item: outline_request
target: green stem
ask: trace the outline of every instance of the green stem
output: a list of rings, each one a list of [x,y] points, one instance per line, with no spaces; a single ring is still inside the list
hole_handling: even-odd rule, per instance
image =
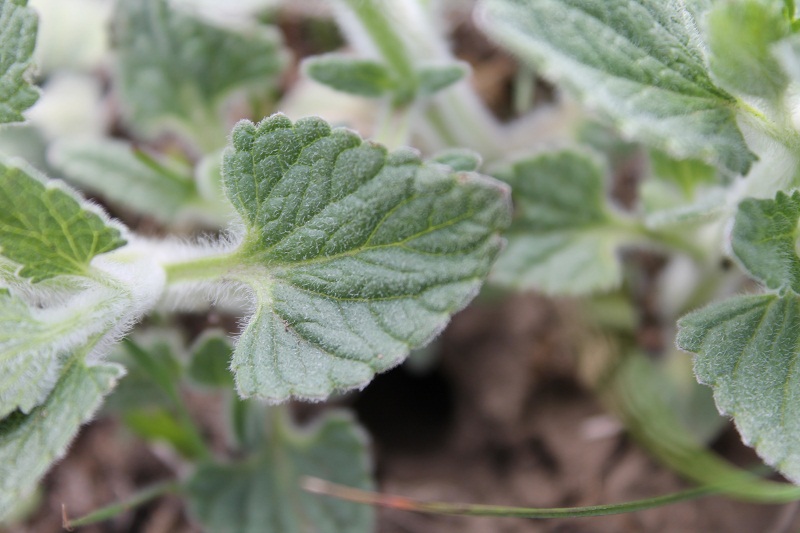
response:
[[[241,264],[239,258],[236,253],[223,253],[223,254],[207,256],[163,265],[167,276],[167,284],[172,284],[181,282],[202,281],[207,281],[221,278],[235,270]]]
[[[117,516],[122,513],[144,504],[163,495],[180,492],[181,484],[174,480],[157,484],[142,490],[129,498],[120,502],[115,503],[92,512],[77,519],[72,520],[68,518],[65,507],[62,507],[63,521],[63,528],[72,532],[74,528],[89,525],[108,520]]]
[[[398,107],[387,103],[377,129],[375,136],[375,140],[383,144],[391,150],[408,144],[410,135],[410,129],[412,121],[412,117],[415,115],[413,106],[402,106]]]
[[[339,485],[315,478],[305,478],[303,485],[304,489],[310,492],[348,501],[409,511],[438,514],[492,517],[526,518],[531,519],[591,517],[635,512],[695,499],[717,493],[716,489],[709,487],[700,487],[653,498],[642,499],[624,503],[565,508],[533,508],[423,501],[397,496],[376,493]]]

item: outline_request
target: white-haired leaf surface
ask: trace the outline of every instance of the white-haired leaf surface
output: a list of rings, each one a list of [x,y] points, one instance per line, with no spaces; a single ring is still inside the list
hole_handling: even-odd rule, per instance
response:
[[[21,265],[20,276],[37,282],[61,275],[83,275],[87,273],[90,261],[97,255],[111,251],[125,244],[118,228],[110,225],[107,218],[97,209],[87,208],[85,201],[58,181],[46,181],[31,169],[0,161],[0,254]]]
[[[535,289],[551,294],[582,294],[609,289],[619,285],[621,278],[621,269],[616,249],[628,238],[618,223],[620,219],[607,205],[605,189],[605,171],[592,156],[575,150],[566,150],[558,152],[545,153],[518,161],[496,175],[511,185],[515,209],[514,219],[507,233],[508,246],[500,255],[491,277],[492,281],[504,286],[520,289]]]
[[[208,533],[251,533],[257,531],[272,531],[284,533],[370,533],[374,531],[375,513],[373,508],[308,493],[301,488],[303,476],[313,476],[370,491],[372,486],[366,440],[363,433],[349,417],[335,414],[328,416],[314,427],[302,432],[282,423],[270,436],[263,449],[242,461],[230,464],[212,463],[201,465],[188,482],[187,493],[190,511]]]
[[[442,164],[426,164],[406,149],[391,153],[345,129],[332,130],[322,119],[303,119],[294,124],[282,115],[275,115],[257,125],[245,121],[237,125],[223,163],[224,189],[247,230],[237,254],[242,265],[231,270],[229,276],[252,287],[257,307],[236,345],[232,363],[239,392],[245,396],[257,396],[276,402],[290,397],[323,398],[334,391],[363,386],[377,373],[398,364],[412,349],[428,342],[475,295],[501,246],[499,231],[509,223],[508,187],[492,179],[471,172],[456,172]]]
[[[31,491],[50,465],[64,454],[68,445],[78,431],[81,425],[90,419],[99,406],[104,396],[109,393],[123,372],[122,366],[108,364],[87,366],[77,358],[70,362],[46,402],[26,415],[18,410],[0,421],[0,520],[12,511],[15,505]]]
[[[24,120],[22,113],[37,101],[39,92],[30,84],[32,76],[32,56],[36,40],[38,20],[35,11],[27,6],[27,0],[0,0],[0,124],[12,122],[20,122]]]
[[[591,107],[612,119],[626,136],[664,150],[678,158],[698,158],[716,163],[736,173],[746,173],[755,157],[748,148],[736,123],[736,103],[734,98],[713,83],[705,66],[704,47],[697,29],[696,13],[679,0],[485,0],[482,4],[482,25],[493,38],[525,60],[532,63],[547,77],[570,86]]]
[[[747,199],[740,204],[732,232],[732,248],[737,259],[752,276],[773,291],[769,294],[737,297],[715,303],[685,316],[679,322],[678,346],[695,354],[695,372],[699,381],[712,386],[719,411],[733,417],[744,441],[753,446],[765,461],[796,483],[800,483],[800,374],[797,370],[800,354],[800,262],[795,250],[800,216],[800,193],[796,192],[790,196],[779,192],[774,200]]]

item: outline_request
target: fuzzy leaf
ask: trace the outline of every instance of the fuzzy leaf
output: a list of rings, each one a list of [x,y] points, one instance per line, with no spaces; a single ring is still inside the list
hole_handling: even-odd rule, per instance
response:
[[[99,406],[103,398],[114,386],[118,378],[124,373],[120,366],[106,364],[86,367],[81,361],[72,361],[62,376],[44,404],[27,415],[17,411],[0,421],[0,519],[8,514],[20,500],[31,491],[53,461],[62,456],[81,425],[90,419]]]
[[[793,293],[782,297],[777,295],[741,296],[707,306],[684,317],[677,323],[680,328],[677,343],[682,349],[696,353],[695,371],[698,381],[713,387],[716,404],[722,413],[733,417],[745,443],[752,445],[764,460],[794,482],[800,484],[800,375],[797,371],[800,354],[797,347],[800,342],[800,298]]]
[[[248,284],[256,295],[256,310],[235,348],[232,365],[240,394],[280,401],[292,396],[321,399],[334,391],[364,386],[377,373],[400,363],[412,348],[425,344],[474,296],[502,244],[498,233],[509,220],[508,190],[503,184],[477,174],[455,171],[440,164],[423,164],[413,152],[401,150],[389,155],[383,147],[362,141],[356,134],[343,129],[332,130],[323,120],[312,118],[293,123],[278,114],[257,125],[244,121],[233,130],[233,145],[224,155],[223,174],[225,192],[241,217],[246,233],[237,254],[248,267],[231,270],[229,277]]]
[[[444,164],[457,171],[464,171],[469,172],[478,170],[482,163],[481,156],[472,150],[464,149],[448,149],[436,154],[432,159],[432,161]]]
[[[519,288],[534,288],[552,294],[581,294],[608,289],[620,284],[621,272],[616,250],[625,237],[614,225],[618,219],[606,205],[604,186],[604,171],[592,157],[576,151],[562,151],[555,153],[546,153],[520,161],[498,176],[512,186],[512,195],[515,205],[514,221],[506,234],[509,241],[492,272],[492,280],[501,285]]]
[[[36,41],[38,20],[35,11],[27,6],[27,0],[0,0],[0,124],[23,121],[22,112],[29,108],[38,98],[39,93],[30,83],[32,76],[32,56]]]
[[[721,165],[737,173],[746,173],[755,158],[746,145],[736,123],[734,98],[714,85],[707,71],[693,13],[679,0],[489,0],[483,0],[482,25],[492,37],[538,69],[545,76],[569,86],[592,108],[606,115],[616,123],[624,135],[663,150],[678,158],[698,158]]]
[[[182,208],[196,197],[190,168],[173,161],[159,160],[143,152],[137,152],[132,145],[124,141],[92,139],[71,139],[60,141],[53,145],[48,154],[48,162],[56,169],[60,171],[71,181],[89,190],[99,193],[109,200],[164,221],[171,221]]]
[[[118,316],[119,309],[125,305],[117,292],[97,285],[58,305],[46,308],[32,307],[20,298],[6,291],[0,293],[0,419],[17,409],[24,413],[28,413],[43,402],[56,384],[64,364],[73,354],[87,346],[91,337],[108,330]]]
[[[790,197],[779,191],[774,200],[747,199],[740,203],[735,219],[732,235],[732,248],[735,255],[750,275],[773,290],[788,288],[800,295],[800,260],[796,252],[798,237],[798,219],[800,219],[800,192],[796,191]]]
[[[187,495],[190,511],[208,533],[249,533],[257,531],[272,531],[285,533],[371,533],[374,528],[374,510],[369,507],[313,495],[302,490],[300,485],[302,476],[314,476],[369,490],[371,485],[366,446],[363,434],[350,419],[339,415],[329,415],[317,426],[301,433],[285,425],[269,438],[265,448],[245,461],[231,464],[202,464],[188,482]]]
[[[772,45],[791,34],[791,24],[782,11],[783,6],[778,2],[764,2],[760,0],[738,0],[734,2],[719,2],[708,14],[705,20],[710,54],[709,62],[711,73],[720,86],[730,91],[773,100],[781,96],[788,85],[788,80],[771,49]]]
[[[377,61],[353,58],[337,54],[329,54],[310,58],[304,61],[303,66],[306,74],[316,81],[342,92],[369,97],[379,97],[391,92],[397,85],[394,80],[391,71],[383,64]]]
[[[120,0],[117,4],[113,27],[118,56],[117,82],[128,119],[146,134],[155,134],[166,126],[176,126],[193,137],[214,135],[218,133],[207,128],[220,128],[219,108],[225,97],[237,89],[254,88],[263,96],[275,85],[285,63],[285,56],[279,35],[272,27],[258,26],[239,28],[226,28],[215,26],[197,17],[171,8],[165,0]]]
[[[60,275],[69,274],[84,275],[93,257],[115,249],[125,244],[118,228],[109,224],[107,217],[84,201],[58,181],[47,182],[31,169],[26,169],[0,161],[0,253],[9,259],[22,265],[19,275],[37,282]]]
[[[733,417],[744,441],[754,446],[761,457],[796,483],[800,483],[800,374],[796,371],[800,360],[800,263],[796,250],[800,212],[800,191],[788,196],[780,191],[774,200],[745,199],[739,206],[732,232],[732,248],[736,258],[751,275],[775,292],[758,296],[740,296],[710,305],[679,320],[678,344],[682,349],[696,353],[695,370],[698,380],[713,387],[719,410]]]

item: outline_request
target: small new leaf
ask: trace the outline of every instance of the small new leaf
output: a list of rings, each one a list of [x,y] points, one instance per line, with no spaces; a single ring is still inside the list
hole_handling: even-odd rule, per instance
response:
[[[534,288],[550,294],[581,294],[613,288],[620,283],[621,275],[617,249],[625,237],[614,226],[617,220],[606,204],[604,186],[604,169],[591,157],[581,152],[565,150],[560,152],[542,154],[516,163],[497,175],[512,186],[512,195],[515,205],[515,213],[512,225],[506,234],[509,241],[507,248],[502,252],[492,273],[492,280],[501,285],[525,289]]]
[[[284,533],[306,533],[311,531],[329,533],[371,533],[374,528],[374,510],[368,507],[310,494],[300,487],[303,476],[313,476],[368,490],[371,486],[367,449],[363,434],[351,420],[341,415],[329,415],[317,426],[301,433],[285,424],[272,434],[267,444],[253,456],[239,463],[227,464],[212,463],[201,465],[188,482],[187,493],[190,511],[208,533],[250,533],[256,531],[272,531]]]
[[[499,233],[509,222],[508,188],[501,183],[475,173],[457,172],[441,164],[423,164],[413,152],[401,150],[389,155],[383,147],[362,141],[355,133],[342,129],[332,130],[322,119],[303,119],[294,124],[280,114],[259,123],[241,122],[232,133],[233,145],[224,155],[223,174],[225,191],[247,229],[237,255],[242,267],[232,268],[228,276],[252,287],[257,306],[235,349],[232,365],[241,395],[262,397],[274,402],[293,396],[322,399],[334,391],[364,386],[376,373],[395,366],[414,348],[427,343],[475,295],[502,244]]]
[[[461,62],[456,62],[448,64],[424,66],[417,71],[418,84],[419,92],[425,96],[434,94],[458,82],[468,75],[470,71],[468,64]]]
[[[27,0],[0,0],[0,124],[24,121],[23,112],[36,102],[39,92],[31,85],[32,71],[32,56],[36,40],[38,20],[35,11],[27,6]]]
[[[732,248],[736,258],[751,275],[774,292],[770,294],[755,296],[741,296],[709,305],[682,318],[679,322],[678,346],[696,354],[695,369],[698,380],[713,387],[715,399],[720,411],[733,417],[744,441],[754,446],[762,458],[796,483],[800,483],[800,374],[796,371],[800,357],[800,262],[796,250],[800,212],[800,193],[796,192],[790,196],[779,192],[774,200],[747,199],[740,204],[732,232]]]
[[[303,66],[305,73],[314,80],[342,92],[369,97],[379,97],[392,92],[397,86],[391,72],[387,66],[377,61],[353,58],[337,54],[329,54],[310,58],[304,61]]]
[[[198,17],[176,10],[165,0],[119,0],[115,14],[113,28],[118,57],[116,79],[128,119],[146,134],[155,134],[165,127],[177,126],[181,131],[206,144],[205,148],[214,148],[216,129],[221,127],[219,107],[232,92],[238,89],[256,88],[262,96],[269,94],[285,64],[285,56],[279,34],[273,28],[261,25],[241,28],[225,28],[216,26]]]
[[[676,158],[698,158],[718,164],[737,173],[746,174],[755,158],[748,148],[737,126],[734,98],[714,85],[706,69],[702,44],[698,38],[694,14],[681,0],[567,0],[483,0],[482,20],[485,30],[500,43],[531,63],[546,76],[569,86],[577,92],[586,104],[613,119],[624,135],[666,151]]]
[[[85,366],[79,359],[70,363],[45,403],[26,415],[18,411],[0,421],[0,519],[9,514],[17,503],[29,493],[52,463],[64,454],[68,445],[83,423],[89,420],[100,404],[103,398],[114,386],[117,380],[123,373],[123,369],[117,365],[104,364],[95,366]]]
[[[0,161],[0,254],[22,266],[19,275],[37,282],[60,275],[83,275],[87,273],[90,261],[97,255],[113,250],[125,244],[118,228],[110,225],[107,218],[58,181],[46,181],[33,170]]]

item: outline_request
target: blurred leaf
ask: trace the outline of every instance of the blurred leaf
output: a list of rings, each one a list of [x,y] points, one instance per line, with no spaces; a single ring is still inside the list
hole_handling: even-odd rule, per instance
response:
[[[370,489],[372,485],[364,435],[350,419],[341,415],[328,415],[319,423],[301,432],[280,421],[264,448],[257,453],[241,461],[227,464],[217,463],[201,464],[188,482],[186,490],[190,511],[208,533],[251,533],[257,531],[272,531],[284,533],[370,533],[374,530],[375,510],[371,507],[313,495],[301,489],[300,483],[303,476],[314,476],[359,488]]]
[[[90,419],[99,406],[103,398],[114,386],[117,380],[124,372],[120,366],[112,364],[89,366],[78,360],[72,360],[44,404],[25,415],[18,411],[0,421],[0,519],[12,511],[19,501],[34,489],[36,484],[53,462],[62,456],[81,425]]]
[[[572,88],[588,106],[611,119],[625,136],[663,150],[680,159],[697,158],[725,167],[735,173],[746,174],[755,158],[746,144],[736,122],[736,100],[713,83],[706,68],[703,45],[697,36],[697,11],[678,1],[644,0],[483,0],[480,20],[489,35],[536,68],[543,76]]]
[[[199,17],[174,9],[164,0],[119,0],[113,20],[113,36],[118,56],[115,79],[128,120],[146,135],[153,135],[172,127],[197,141],[207,152],[224,144],[225,133],[219,109],[228,95],[240,89],[250,89],[266,96],[275,86],[287,60],[281,40],[275,28],[261,25],[232,28],[216,26]]]
[[[0,124],[25,121],[21,113],[35,103],[38,97],[38,92],[31,84],[33,66],[32,57],[36,42],[37,28],[37,17],[35,11],[27,6],[27,0],[0,0]]]
[[[338,54],[327,54],[306,59],[303,63],[304,72],[314,80],[341,92],[368,97],[379,97],[392,92],[396,87],[391,71],[382,63],[371,60],[353,58]]]
[[[48,154],[48,160],[53,167],[63,173],[68,179],[84,188],[102,195],[111,201],[166,222],[173,220],[183,208],[198,197],[192,179],[191,168],[187,165],[174,160],[168,160],[153,156],[146,152],[137,150],[133,145],[124,141],[105,139],[66,139],[53,144]]]
[[[491,279],[500,285],[522,289],[536,289],[551,294],[583,294],[611,289],[621,283],[621,270],[617,253],[618,247],[630,238],[619,217],[608,207],[604,187],[605,171],[594,157],[580,151],[564,150],[559,152],[545,153],[519,161],[495,174],[511,185],[515,209],[513,222],[506,234],[508,245],[501,254],[493,270]]]

